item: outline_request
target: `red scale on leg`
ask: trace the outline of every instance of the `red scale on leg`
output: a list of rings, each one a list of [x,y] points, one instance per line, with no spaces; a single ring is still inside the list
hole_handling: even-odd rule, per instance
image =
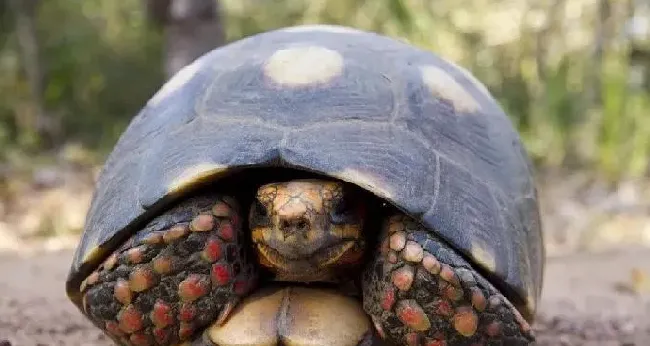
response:
[[[384,291],[382,297],[381,306],[384,310],[388,311],[392,309],[393,305],[395,302],[395,290],[391,287],[387,287]]]
[[[473,336],[477,329],[478,325],[478,316],[474,312],[471,307],[459,307],[457,311],[453,318],[454,327],[458,333],[466,337],[470,337]]]
[[[158,300],[154,305],[150,318],[152,322],[155,326],[159,328],[163,328],[173,323],[174,321],[173,317],[173,313],[171,307],[166,303],[164,301]]]
[[[106,321],[105,325],[105,329],[112,335],[117,337],[121,337],[125,334],[124,333],[120,328],[118,323],[113,321]]]
[[[170,328],[154,328],[153,330],[153,334],[155,341],[159,344],[163,345],[168,343],[171,336],[171,332]]]
[[[196,314],[196,307],[190,303],[186,303],[182,304],[179,310],[179,320],[187,322],[191,321],[195,318]]]
[[[132,292],[130,288],[129,284],[126,280],[122,279],[118,279],[114,287],[114,292],[113,297],[119,302],[124,305],[130,304],[132,299]]]
[[[222,254],[221,242],[215,238],[211,238],[207,240],[206,244],[202,253],[202,258],[207,261],[213,263],[220,259]]]
[[[217,217],[226,217],[230,216],[231,210],[231,209],[227,204],[223,202],[218,202],[220,203],[215,204],[212,209],[212,214]]]
[[[224,264],[214,264],[212,267],[212,279],[215,284],[219,286],[225,286],[230,282],[231,278],[230,270],[228,266]]]
[[[148,267],[142,266],[143,267],[138,267],[131,272],[129,276],[129,286],[132,291],[137,292],[142,292],[150,288],[154,284],[156,279],[152,271]]]
[[[128,306],[118,313],[118,320],[120,329],[126,333],[132,333],[140,330],[143,326],[142,319],[142,315],[140,311],[138,311],[136,307],[132,305],[128,305]]]
[[[210,284],[209,280],[206,276],[198,274],[191,274],[179,284],[178,294],[182,301],[187,301],[191,302],[203,296],[207,293],[210,288]]]
[[[219,228],[219,232],[218,233],[221,238],[229,242],[234,240],[234,229],[231,223],[227,222],[223,222],[220,226]]]
[[[430,322],[428,318],[421,307],[417,303],[415,300],[410,299],[408,300],[403,300],[399,302],[396,308],[396,312],[399,319],[406,325],[410,328],[416,331],[424,331],[429,330],[431,326]]]
[[[472,294],[471,299],[472,304],[475,309],[479,311],[483,311],[486,308],[487,302],[484,295],[483,294],[479,288],[473,287],[471,290]]]
[[[214,226],[214,218],[210,215],[202,214],[197,216],[191,221],[190,226],[190,230],[194,232],[206,232],[211,230]]]
[[[448,285],[440,292],[443,293],[445,297],[451,301],[457,301],[463,298],[463,293],[461,289],[456,288],[452,285]]]
[[[163,234],[163,239],[165,242],[169,244],[179,240],[181,238],[185,236],[188,232],[188,231],[187,227],[179,225],[178,225],[171,228]]]
[[[439,274],[441,278],[455,286],[455,287],[459,287],[460,285],[459,279],[453,270],[449,265],[443,265]]]
[[[192,325],[188,323],[181,323],[180,327],[179,328],[179,338],[182,340],[186,340],[191,337],[194,332],[194,329]]]
[[[409,265],[404,265],[392,273],[392,281],[395,286],[402,291],[408,291],[411,287],[414,277],[414,272],[413,268]]]
[[[171,258],[166,256],[160,256],[156,258],[155,258],[153,262],[153,270],[157,273],[161,275],[167,274],[171,272],[172,271],[173,263]]]
[[[161,243],[162,241],[163,243],[163,238],[161,233],[153,233],[146,236],[145,237],[142,241],[144,243],[150,245],[156,245]]]
[[[143,260],[144,255],[142,247],[136,247],[130,249],[126,251],[125,255],[127,260],[132,264],[138,264],[142,262]]]

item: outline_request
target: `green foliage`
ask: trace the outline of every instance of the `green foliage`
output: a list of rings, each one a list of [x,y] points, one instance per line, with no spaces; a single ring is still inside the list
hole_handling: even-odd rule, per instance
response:
[[[647,87],[632,88],[629,83],[631,72],[630,44],[619,32],[631,15],[629,1],[607,1],[609,12],[603,13],[597,2],[582,0],[540,2],[527,0],[498,1],[474,0],[435,1],[413,0],[221,0],[228,41],[283,26],[312,23],[342,24],[383,33],[433,51],[471,70],[494,94],[517,126],[534,161],[542,167],[592,168],[612,179],[647,174],[650,145],[650,119],[647,115],[650,99]],[[38,15],[39,37],[43,62],[47,68],[45,103],[48,114],[61,119],[66,140],[83,142],[88,147],[105,150],[110,148],[128,121],[162,83],[161,38],[147,26],[141,0],[113,2],[90,0],[81,3],[70,0],[42,1]],[[5,43],[0,49],[0,147],[39,149],[30,122],[20,121],[31,113],[29,95],[9,18],[4,10],[0,34]]]
[[[65,141],[80,141],[92,148],[110,148],[133,115],[162,83],[160,37],[148,28],[138,0],[116,2],[98,1],[86,1],[81,4],[76,1],[42,1],[37,16],[41,60],[47,74],[43,101],[48,115],[61,122]],[[0,51],[0,146],[6,149],[38,150],[38,141],[34,139],[34,125],[30,118],[30,98],[20,60],[15,36],[9,34],[6,43]]]

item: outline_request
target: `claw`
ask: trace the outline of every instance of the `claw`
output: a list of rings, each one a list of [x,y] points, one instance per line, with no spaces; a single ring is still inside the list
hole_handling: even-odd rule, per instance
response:
[[[224,324],[239,301],[239,299],[235,299],[237,300],[232,300],[227,303],[226,304],[221,312],[218,317],[215,323],[216,326],[220,326]]]
[[[380,319],[377,317],[373,315],[372,314],[371,318],[373,322],[375,328],[378,334],[382,339],[386,339],[386,335],[380,322]]]

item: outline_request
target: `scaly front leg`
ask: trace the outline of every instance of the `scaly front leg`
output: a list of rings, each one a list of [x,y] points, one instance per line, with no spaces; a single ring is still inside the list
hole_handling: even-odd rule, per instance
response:
[[[363,284],[363,302],[365,311],[371,315],[377,329],[384,338],[398,345],[424,345],[428,346],[455,345],[528,345],[534,341],[530,326],[508,300],[451,248],[417,223],[402,214],[389,219],[382,228],[380,248],[365,273]]]
[[[93,322],[120,344],[132,346],[151,345],[173,345],[195,338],[197,332],[216,321],[222,322],[242,297],[252,290],[256,284],[258,275],[244,245],[241,214],[234,199],[218,195],[206,195],[185,200],[152,221],[112,255],[82,283],[84,310]]]

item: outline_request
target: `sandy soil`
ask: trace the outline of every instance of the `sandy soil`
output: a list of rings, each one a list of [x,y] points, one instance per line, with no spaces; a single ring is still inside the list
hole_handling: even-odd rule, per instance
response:
[[[544,292],[536,327],[539,345],[650,345],[650,285],[646,276],[650,273],[650,249],[617,253],[581,255],[553,258],[548,261]],[[78,313],[64,295],[64,282],[71,255],[71,251],[63,251],[34,254],[0,253],[0,346],[63,345],[110,345],[109,341]],[[634,280],[629,276],[635,272]]]

